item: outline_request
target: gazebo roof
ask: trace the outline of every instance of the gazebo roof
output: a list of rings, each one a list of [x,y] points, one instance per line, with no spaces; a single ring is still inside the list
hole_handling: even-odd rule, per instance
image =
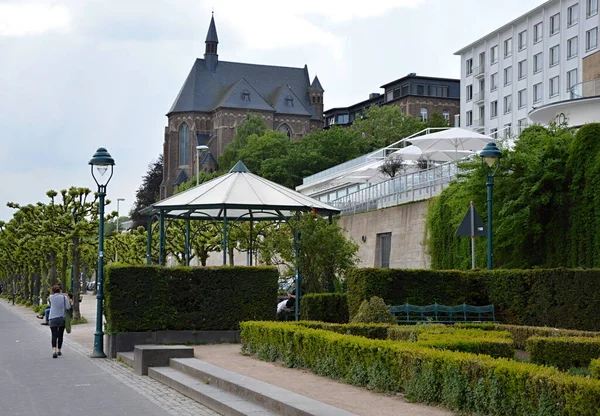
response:
[[[172,217],[199,219],[205,218],[222,221],[225,217],[229,220],[254,220],[254,221],[283,219],[292,217],[296,211],[315,211],[321,214],[340,214],[340,210],[256,175],[251,173],[242,162],[239,162],[226,174],[158,202],[140,212],[146,215],[152,215],[162,211],[166,217]]]

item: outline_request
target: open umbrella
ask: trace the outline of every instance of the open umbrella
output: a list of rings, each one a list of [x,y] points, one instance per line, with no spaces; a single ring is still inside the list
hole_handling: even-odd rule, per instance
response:
[[[495,138],[480,134],[470,130],[459,128],[451,128],[422,136],[403,139],[401,142],[409,142],[413,145],[418,147],[424,152],[438,150],[453,150],[458,152],[458,150],[469,151],[480,151],[488,142],[497,142]]]

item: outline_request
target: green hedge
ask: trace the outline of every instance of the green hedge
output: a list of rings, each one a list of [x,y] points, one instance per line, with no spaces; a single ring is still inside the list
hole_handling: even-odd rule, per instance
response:
[[[294,324],[270,322],[242,322],[241,326],[243,347],[245,351],[267,360],[281,359],[287,366],[311,368],[316,373],[375,390],[391,392],[404,391],[409,400],[442,405],[452,409],[488,415],[535,416],[578,416],[597,415],[600,407],[600,381],[581,377],[567,375],[553,368],[466,353],[437,350],[407,343],[384,340],[373,340],[303,327]]]
[[[587,367],[592,359],[600,358],[600,338],[570,337],[532,337],[527,340],[526,350],[530,355],[531,362],[538,364],[555,366],[561,369],[568,369],[574,367]]]
[[[600,379],[600,358],[596,359],[591,360],[589,368],[591,377],[596,379]]]
[[[409,303],[415,305],[428,305],[436,302],[445,305],[455,305],[464,303],[474,305],[494,304],[496,308],[496,316],[498,320],[508,324],[535,326],[542,326],[590,331],[600,331],[600,320],[596,319],[597,312],[600,308],[600,269],[554,269],[466,271],[380,269],[353,269],[347,274],[350,317],[355,314],[361,302],[374,296],[380,296],[388,306]]]
[[[238,330],[240,321],[258,319],[264,320],[276,318],[278,279],[278,271],[273,267],[187,267],[133,266],[111,265],[107,269],[104,283],[107,333],[168,330]]]
[[[337,324],[320,322],[306,321],[301,321],[297,324],[309,328],[326,330],[342,334],[366,337],[370,339],[378,339],[385,340],[388,336],[388,329],[392,325],[388,324],[371,323],[373,324],[354,323],[348,324]]]
[[[506,331],[510,333],[514,342],[516,348],[521,349],[526,349],[526,340],[533,336],[544,337],[600,337],[600,332],[584,331],[573,330],[542,327],[527,326],[500,324],[485,323],[481,324],[462,323],[458,323],[453,326],[460,328],[477,328],[485,330],[500,331]]]
[[[317,321],[336,323],[347,323],[349,320],[347,298],[347,294],[343,293],[312,293],[304,295],[301,299],[300,311],[302,320]]]

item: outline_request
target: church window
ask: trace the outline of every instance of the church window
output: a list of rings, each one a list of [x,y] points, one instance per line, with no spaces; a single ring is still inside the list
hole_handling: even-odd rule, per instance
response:
[[[184,122],[179,129],[179,165],[190,165],[190,130],[188,124]]]
[[[293,137],[292,136],[292,132],[290,128],[287,124],[284,123],[279,126],[277,130],[282,133],[286,135],[289,138]]]
[[[242,94],[242,98],[244,102],[245,101],[250,102],[250,92],[248,90],[244,90]]]
[[[285,104],[288,106],[294,106],[293,99],[291,96],[287,96],[285,100]]]

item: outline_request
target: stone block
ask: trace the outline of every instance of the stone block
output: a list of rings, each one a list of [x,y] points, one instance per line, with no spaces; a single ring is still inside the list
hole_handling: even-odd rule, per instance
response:
[[[168,366],[171,358],[194,358],[194,351],[192,347],[177,345],[137,345],[134,350],[134,372],[139,375],[148,375],[148,367],[160,366],[164,367]]]

